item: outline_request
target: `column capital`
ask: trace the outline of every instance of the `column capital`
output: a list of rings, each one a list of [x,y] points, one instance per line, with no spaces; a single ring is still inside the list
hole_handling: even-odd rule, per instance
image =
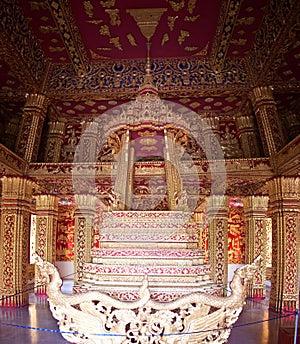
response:
[[[249,93],[249,97],[254,108],[255,108],[260,105],[261,102],[269,102],[273,104],[275,104],[274,98],[273,95],[273,90],[271,86],[260,86],[253,88]]]
[[[27,94],[26,97],[25,108],[29,108],[31,107],[43,109],[47,108],[50,103],[50,99],[44,95],[42,94]]]
[[[270,198],[271,201],[278,199],[283,199],[287,198],[292,199],[298,199],[300,191],[300,177],[296,176],[278,176],[273,178],[267,182]]]
[[[49,131],[49,135],[51,136],[55,135],[55,136],[59,135],[63,135],[64,134],[64,130],[66,123],[61,121],[52,121],[48,123]]]
[[[209,217],[214,216],[223,216],[227,217],[228,215],[229,197],[224,195],[209,195],[207,199],[207,214]]]
[[[58,198],[56,195],[46,194],[40,194],[35,196],[36,202],[36,210],[56,210],[58,207]]]
[[[31,180],[26,177],[14,176],[4,176],[1,178],[2,186],[2,198],[8,197],[9,198],[24,198],[31,199],[33,190],[35,183]]]
[[[97,198],[94,194],[75,194],[75,203],[76,209],[75,207],[75,212],[77,215],[80,214],[85,215],[89,214],[91,215],[95,214],[96,210],[96,206]]]
[[[266,214],[268,207],[268,203],[269,199],[268,196],[245,196],[247,197],[243,197],[244,211],[246,213],[253,213],[253,214],[257,213],[258,215],[261,214]]]

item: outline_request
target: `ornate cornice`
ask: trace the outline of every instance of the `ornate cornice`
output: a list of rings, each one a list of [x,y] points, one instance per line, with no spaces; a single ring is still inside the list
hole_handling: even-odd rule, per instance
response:
[[[7,148],[1,144],[0,145],[0,176],[6,175],[23,175],[25,172],[27,167],[27,163],[22,159],[14,153]]]
[[[220,18],[223,18],[223,21],[218,24],[217,32],[215,42],[214,40],[211,56],[212,65],[214,70],[220,72],[223,68],[224,63],[228,48],[229,48],[231,38],[239,12],[240,6],[242,2],[241,0],[231,0],[229,1],[223,2],[221,12]],[[228,6],[225,8],[225,4]]]
[[[299,176],[300,174],[300,135],[299,135],[281,150],[274,156],[273,161],[273,165],[276,166],[277,171],[277,174],[284,175],[290,175]]]
[[[300,2],[297,0],[279,1],[272,1],[261,27],[256,36],[255,42],[248,59],[249,72],[252,72],[253,84],[255,85],[272,81],[278,68],[284,60],[284,56],[295,41],[295,35],[297,31],[299,31]]]
[[[28,91],[33,90],[37,91],[44,78],[48,63],[38,41],[34,36],[22,11],[15,1],[0,1],[0,14],[1,18],[0,31],[1,35],[0,46],[0,53],[18,78],[26,87]]]
[[[51,11],[62,38],[64,42],[66,49],[70,57],[73,66],[76,72],[77,76],[82,77],[86,75],[88,68],[88,58],[84,49],[84,45],[82,41],[81,37],[79,33],[72,14],[70,10],[69,0],[48,0],[49,7]]]
[[[130,97],[134,97],[144,80],[146,65],[146,61],[127,60],[123,61],[107,61],[100,63],[91,64],[89,70],[85,76],[84,80],[75,74],[71,64],[57,65],[52,65],[51,70],[49,74],[47,94],[54,98],[65,97],[80,97],[85,100],[87,96],[101,99],[106,99],[111,98],[124,99]],[[219,95],[228,93],[229,88],[238,95],[248,90],[247,83],[247,77],[245,69],[244,61],[239,59],[233,59],[227,60],[222,73],[215,73],[208,61],[204,59],[194,58],[189,59],[161,59],[152,61],[152,71],[153,81],[156,87],[161,91],[163,96],[181,96],[194,94],[197,92],[205,92],[205,90]],[[221,77],[223,84],[218,84]]]

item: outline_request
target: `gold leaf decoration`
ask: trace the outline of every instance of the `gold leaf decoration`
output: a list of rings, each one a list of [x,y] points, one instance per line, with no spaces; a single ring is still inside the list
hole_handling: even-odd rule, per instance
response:
[[[169,1],[170,4],[172,8],[175,12],[177,12],[182,9],[183,9],[185,5],[185,1],[183,0],[179,2],[171,1]]]
[[[185,40],[186,38],[190,36],[190,33],[188,31],[184,30],[180,30],[180,36],[178,38],[178,42],[181,46],[182,44]]]
[[[90,1],[84,1],[84,5],[83,3],[85,11],[85,12],[90,18],[93,17],[93,6]]]
[[[144,136],[142,137],[147,136],[155,136],[157,135],[157,131],[153,130],[155,131],[144,130],[146,131],[139,131],[138,134],[140,136]]]
[[[195,6],[197,2],[197,0],[189,0],[188,3],[188,11],[191,15],[193,13]]]
[[[112,37],[109,42],[115,46],[118,50],[123,50],[123,49],[119,41],[119,37]]]
[[[79,111],[83,111],[85,108],[85,107],[79,104],[77,105],[75,105],[74,108],[75,109]]]
[[[237,20],[237,25],[243,25],[241,24],[248,25],[252,25],[255,21],[255,17],[243,17],[245,18],[241,18]]]
[[[104,1],[100,1],[100,3],[102,6],[102,7],[106,8],[110,8],[114,6],[115,6],[115,0],[108,0]]]
[[[109,47],[98,47],[95,49],[102,51],[110,51],[113,50]]]
[[[99,31],[101,35],[105,36],[109,36],[109,37],[111,36],[109,28],[107,25],[102,25],[104,26],[101,26]]]
[[[136,42],[132,34],[130,32],[127,36],[127,38],[129,42],[132,46],[137,46]]]
[[[105,12],[109,14],[110,18],[110,24],[113,26],[120,26],[121,22],[119,14],[119,9],[106,9]]]
[[[240,45],[240,46],[245,45],[247,41],[246,39],[243,39],[239,38],[241,39],[231,40],[231,44]]]
[[[95,20],[97,19],[94,20],[87,20],[87,22],[93,24],[98,25],[102,22],[104,21],[101,19]]]
[[[47,26],[40,26],[39,29],[40,32],[44,34],[53,33],[58,33],[58,29],[57,27]]]
[[[200,106],[201,104],[198,102],[191,102],[193,103],[189,104],[190,107],[194,109]]]
[[[157,27],[163,13],[167,11],[167,8],[142,8],[138,9],[127,9],[127,13],[128,13],[133,17],[139,28],[144,37],[145,37],[149,42],[152,37]]]
[[[193,16],[185,16],[184,21],[189,22],[193,22],[197,20],[200,16],[201,15],[197,15]]]
[[[184,50],[189,51],[194,51],[198,49],[200,47],[194,46],[186,46],[184,49]]]
[[[140,139],[140,143],[143,145],[148,145],[148,146],[157,144],[158,141],[156,141],[158,140],[152,137],[143,137],[145,138]]]
[[[95,49],[100,50],[104,51],[103,50],[109,51],[112,49],[108,47],[99,47]]]
[[[169,39],[169,37],[167,33],[165,33],[162,39],[161,46],[163,46]]]
[[[194,54],[193,56],[203,56],[207,55],[208,50],[209,42],[207,42],[206,46],[200,51],[199,52]]]
[[[146,152],[156,151],[157,149],[157,147],[155,146],[143,146],[139,149],[142,151],[148,151]]]
[[[107,59],[110,57],[100,55],[96,53],[92,50],[90,48],[90,53],[92,58],[95,59]]]
[[[168,26],[171,32],[172,31],[173,31],[176,19],[178,19],[178,16],[168,16]]]
[[[48,48],[50,52],[61,52],[65,50],[65,47],[55,47],[49,46],[49,48]]]
[[[47,10],[48,8],[47,2],[46,1],[42,2],[30,1],[30,8],[32,11],[35,10]]]

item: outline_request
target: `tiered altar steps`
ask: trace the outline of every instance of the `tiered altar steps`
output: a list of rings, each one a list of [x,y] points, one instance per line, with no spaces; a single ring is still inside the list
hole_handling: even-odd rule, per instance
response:
[[[145,212],[123,211],[103,213],[103,222],[100,231],[100,248],[92,250],[91,255],[92,261],[84,265],[83,272],[83,281],[74,287],[74,291],[93,290],[99,290],[124,300],[132,300],[138,297],[137,293],[144,276],[148,276],[149,288],[154,299],[162,301],[169,301],[182,295],[197,291],[203,291],[214,294],[218,289],[210,278],[211,269],[209,265],[205,263],[203,252],[198,249],[199,234],[196,225],[188,222],[187,214],[182,212],[159,212],[149,211]]]

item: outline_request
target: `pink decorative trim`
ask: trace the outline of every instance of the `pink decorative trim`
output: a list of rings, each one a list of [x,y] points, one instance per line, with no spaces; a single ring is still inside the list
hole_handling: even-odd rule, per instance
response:
[[[129,275],[127,274],[148,275],[201,275],[210,274],[211,270],[210,266],[204,265],[198,266],[200,267],[187,266],[173,267],[169,266],[165,267],[161,266],[135,266],[113,265],[102,265],[90,263],[86,263],[83,268],[84,273],[103,274],[122,274]]]
[[[104,257],[157,257],[180,258],[203,258],[204,254],[203,250],[196,249],[192,250],[182,249],[183,250],[177,249],[172,250],[170,249],[93,249],[90,256],[99,258]]]

